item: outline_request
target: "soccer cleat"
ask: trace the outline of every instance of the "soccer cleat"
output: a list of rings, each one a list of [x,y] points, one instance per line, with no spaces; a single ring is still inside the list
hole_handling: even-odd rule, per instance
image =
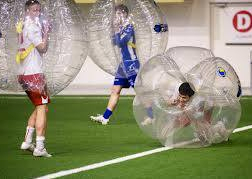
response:
[[[102,126],[103,125],[107,125],[109,123],[109,119],[107,119],[103,118],[105,119],[101,121]]]
[[[45,148],[41,150],[40,150],[37,148],[35,148],[33,152],[33,156],[40,157],[52,157],[52,155],[47,152]]]
[[[20,149],[23,150],[25,150],[33,152],[35,148],[35,145],[32,143],[23,142],[21,145]]]
[[[103,116],[100,114],[95,115],[97,116],[90,116],[90,118],[92,121],[99,122],[101,121]]]
[[[101,123],[103,125],[107,125],[109,121],[109,119],[105,119],[103,116],[103,115],[98,114],[97,116],[90,116],[91,120],[93,120],[93,121]]]
[[[146,126],[152,124],[154,121],[155,120],[149,117],[147,117],[144,119],[145,120],[141,122],[142,127],[143,126]]]

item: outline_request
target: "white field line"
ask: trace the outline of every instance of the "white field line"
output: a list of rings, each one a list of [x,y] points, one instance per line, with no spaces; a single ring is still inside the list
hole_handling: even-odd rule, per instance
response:
[[[250,126],[240,127],[242,128],[236,128],[233,132],[233,133],[240,132],[246,130],[252,129],[252,125],[248,125]]]
[[[81,172],[98,168],[114,164],[119,163],[130,160],[157,153],[165,151],[181,146],[192,143],[192,141],[188,141],[186,142],[182,142],[171,147],[163,147],[147,151],[131,155],[110,160],[102,162],[89,165],[78,168],[60,171],[55,173],[50,174],[35,178],[38,179],[49,179],[56,178],[60,177],[77,173]],[[238,128],[233,131],[233,133],[240,132],[245,130],[252,129],[252,125],[251,125],[243,127],[239,128]]]

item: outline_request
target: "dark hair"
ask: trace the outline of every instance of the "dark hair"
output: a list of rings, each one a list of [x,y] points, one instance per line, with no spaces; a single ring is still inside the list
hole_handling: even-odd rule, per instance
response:
[[[39,1],[37,0],[27,0],[25,4],[25,8],[26,10],[32,5],[36,4],[40,5]]]
[[[123,4],[120,4],[115,6],[115,11],[119,10],[123,12],[126,12],[128,15],[129,11],[129,10],[127,6]]]
[[[179,88],[179,93],[182,95],[186,95],[190,97],[194,95],[195,92],[194,91],[191,87],[189,83],[187,82],[185,82],[181,84]]]

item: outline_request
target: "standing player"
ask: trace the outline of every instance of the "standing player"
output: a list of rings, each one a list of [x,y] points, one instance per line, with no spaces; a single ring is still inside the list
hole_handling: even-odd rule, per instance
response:
[[[103,115],[90,116],[91,120],[99,122],[103,125],[108,124],[110,116],[112,115],[112,112],[115,108],[119,99],[122,88],[134,87],[135,80],[139,69],[140,64],[136,54],[136,42],[134,29],[133,24],[130,23],[128,18],[129,10],[126,5],[120,4],[115,7],[116,20],[114,23],[115,30],[115,34],[113,38],[113,42],[120,50],[122,61],[119,65],[116,74],[113,87],[112,88],[111,95],[106,109]]]
[[[28,120],[24,141],[21,146],[21,150],[27,150],[32,151],[34,156],[51,157],[51,155],[47,153],[44,142],[45,142],[45,138],[47,122],[46,114],[47,110],[47,105],[50,101],[49,97],[47,93],[45,77],[42,71],[42,54],[46,53],[48,45],[48,37],[49,27],[48,23],[41,24],[40,19],[39,21],[41,8],[40,3],[36,0],[28,0],[25,4],[25,12],[26,10],[25,18],[23,22],[19,22],[17,26],[17,30],[19,38],[19,49],[16,58],[16,60],[19,65],[19,74],[18,78],[19,82],[22,86],[35,108]],[[36,146],[32,143],[33,135],[36,128]]]

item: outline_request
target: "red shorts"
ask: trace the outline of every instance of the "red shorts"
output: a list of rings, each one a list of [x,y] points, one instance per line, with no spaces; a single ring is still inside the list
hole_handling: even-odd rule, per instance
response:
[[[30,99],[35,106],[46,104],[50,103],[50,99],[48,93],[47,95],[47,90],[46,83],[44,75],[40,73],[41,74],[23,75],[19,75],[18,78],[19,83],[20,83]]]

